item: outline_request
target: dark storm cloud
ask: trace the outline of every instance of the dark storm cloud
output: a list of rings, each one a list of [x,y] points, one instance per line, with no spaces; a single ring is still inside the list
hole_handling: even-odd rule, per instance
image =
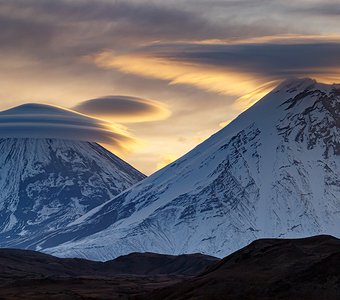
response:
[[[51,47],[53,52],[63,47],[80,48],[91,51],[105,47],[119,48],[122,41],[141,42],[163,39],[205,38],[218,36],[218,28],[202,17],[192,12],[183,9],[155,3],[134,3],[126,1],[116,1],[112,2],[102,1],[66,1],[18,0],[8,1],[0,0],[0,20],[1,30],[0,37],[1,47],[15,47],[19,44],[28,46],[26,50],[36,49],[38,45],[42,48]]]
[[[257,36],[287,32],[287,28],[281,28],[279,24],[267,26],[267,21],[250,21],[234,14],[217,21],[214,16],[209,14],[211,5],[208,1],[197,11],[194,4],[188,5],[184,2],[146,1],[96,1],[82,0],[74,1],[60,0],[56,1],[38,0],[0,0],[0,51],[4,48],[19,51],[22,47],[31,54],[37,54],[41,60],[44,56],[52,61],[58,56],[79,56],[105,48],[124,50],[137,44],[158,41],[185,40],[195,40]]]
[[[336,16],[340,15],[340,6],[338,1],[320,1],[320,3],[315,3],[317,2],[311,3],[306,5],[306,3],[301,3],[301,4],[294,7],[291,7],[290,11],[294,11],[298,13],[302,13],[311,15],[316,16],[314,15],[325,16]]]
[[[53,28],[44,24],[44,23],[33,20],[22,20],[10,17],[11,16],[0,16],[0,39],[2,43],[2,47],[13,43],[13,46],[18,45],[18,44],[36,47],[43,46],[46,42],[50,41],[55,32]]]
[[[90,115],[109,118],[118,122],[136,122],[158,120],[163,119],[169,116],[170,112],[165,105],[157,101],[128,96],[107,96],[104,97],[93,99],[82,102],[74,107],[72,108],[75,110]]]
[[[313,75],[328,71],[329,69],[340,70],[340,42],[307,41],[304,43],[299,42],[295,43],[293,38],[289,43],[254,43],[232,44],[186,44],[164,45],[154,45],[141,50],[154,56],[169,60],[180,62],[189,62],[201,65],[215,66],[217,68],[226,68],[251,74],[260,74],[274,79],[292,76]]]

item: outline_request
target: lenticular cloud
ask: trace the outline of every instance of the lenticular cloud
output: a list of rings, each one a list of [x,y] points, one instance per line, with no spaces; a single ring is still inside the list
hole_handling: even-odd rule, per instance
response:
[[[87,114],[102,117],[106,119],[112,119],[118,122],[125,122],[130,123],[150,121],[160,120],[165,119],[170,116],[171,113],[163,103],[153,100],[136,97],[111,95],[99,98],[87,100],[80,103],[72,109]]]
[[[108,122],[85,115],[69,110],[49,105],[31,103],[22,105],[0,112],[0,138],[54,138],[71,140],[92,141],[110,144],[119,148],[124,147],[133,140],[123,129]]]

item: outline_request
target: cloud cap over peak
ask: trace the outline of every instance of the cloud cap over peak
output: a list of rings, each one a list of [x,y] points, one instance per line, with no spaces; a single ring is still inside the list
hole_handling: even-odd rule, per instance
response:
[[[128,145],[134,143],[134,139],[120,126],[94,118],[64,108],[43,104],[29,103],[6,110],[0,112],[0,138],[53,138],[60,139],[99,142],[111,145],[118,150],[129,148]]]
[[[170,116],[171,112],[163,103],[153,100],[130,96],[110,95],[112,96],[107,96],[84,101],[73,107],[73,109],[82,113],[99,117],[104,119],[108,119],[117,122],[125,122],[130,123],[150,121],[161,120],[165,119]]]

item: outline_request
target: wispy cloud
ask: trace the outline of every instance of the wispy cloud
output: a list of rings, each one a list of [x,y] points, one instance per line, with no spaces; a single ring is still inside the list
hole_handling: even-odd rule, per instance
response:
[[[0,105],[2,109],[28,102],[48,103],[69,108],[77,107],[101,122],[110,121],[126,122],[130,132],[138,136],[144,143],[144,147],[135,148],[136,152],[125,158],[146,173],[152,173],[163,158],[160,154],[166,148],[168,153],[175,157],[182,155],[202,140],[219,129],[219,124],[232,119],[255,102],[277,82],[288,76],[311,76],[324,81],[339,81],[339,46],[340,22],[336,0],[319,1],[309,0],[292,1],[278,0],[153,0],[60,0],[56,1],[38,0],[0,0]],[[119,99],[102,99],[101,95],[132,95],[121,104]],[[116,151],[117,143],[113,138],[111,149]],[[123,138],[117,140],[122,144],[130,144]],[[93,99],[86,103],[82,99]],[[158,99],[154,103],[147,99]]]
[[[117,55],[113,52],[108,51],[104,51],[97,54],[85,57],[94,63],[99,67],[107,69],[116,69],[122,72],[134,74],[138,75],[167,81],[171,85],[182,84],[191,85],[209,91],[229,95],[239,95],[246,91],[251,91],[255,89],[260,85],[262,81],[239,71],[227,67],[223,68],[217,68],[213,65],[206,64],[202,67],[202,63],[198,62],[180,59],[180,56],[176,61],[175,52],[171,53],[172,57],[161,56],[151,53],[134,53],[121,55]]]
[[[247,103],[242,108],[248,107],[270,90],[279,81],[289,77],[309,76],[318,78],[325,81],[340,77],[340,39],[336,37],[328,40],[322,37],[291,37],[285,37],[258,41],[238,42],[207,42],[163,44],[159,43],[137,49],[127,54],[120,55],[108,50],[86,57],[87,60],[92,62],[101,68],[118,70],[122,72],[134,74],[145,77],[154,78],[166,81],[171,85],[182,84],[189,85],[212,92],[244,97],[240,99]]]

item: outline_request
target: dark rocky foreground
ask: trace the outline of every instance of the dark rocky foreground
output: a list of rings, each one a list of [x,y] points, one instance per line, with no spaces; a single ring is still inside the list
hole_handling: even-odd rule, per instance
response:
[[[260,239],[221,260],[208,256],[198,254],[175,256],[146,253],[135,253],[103,263],[79,259],[62,259],[33,251],[10,249],[0,249],[0,299],[137,299],[141,300],[180,299],[292,299],[340,299],[340,240],[330,236],[317,236],[304,239]]]
[[[197,254],[175,256],[150,253],[134,253],[105,262],[99,262],[80,259],[63,259],[33,251],[13,249],[0,249],[0,299],[129,299],[133,296],[147,293],[155,289],[176,283],[201,273],[209,266],[219,261],[219,258]]]
[[[261,239],[253,242],[246,247],[228,256],[219,262],[213,265],[200,275],[169,287],[152,292],[148,296],[138,298],[158,300],[174,299],[217,300],[224,299],[237,300],[258,299],[265,300],[280,299],[299,300],[303,299],[310,300],[325,300],[340,299],[340,240],[330,236],[316,236],[303,239]]]

